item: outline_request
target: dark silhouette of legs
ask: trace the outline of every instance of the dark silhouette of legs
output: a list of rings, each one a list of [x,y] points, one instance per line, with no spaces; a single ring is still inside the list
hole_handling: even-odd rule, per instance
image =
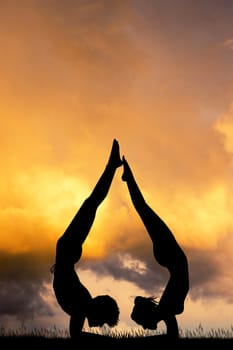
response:
[[[189,289],[188,262],[184,253],[170,230],[160,217],[154,212],[146,202],[136,182],[131,169],[124,156],[123,157],[123,163],[124,169],[122,178],[127,184],[132,202],[144,225],[152,241],[154,256],[158,263],[168,269],[170,273],[170,278],[158,305],[156,309],[155,316],[158,322],[162,320],[166,323],[167,329],[167,334],[175,337],[178,336],[178,327],[175,315],[183,312],[184,306],[184,301]]]
[[[58,239],[56,247],[56,260],[55,264],[53,286],[57,300],[63,310],[70,315],[70,334],[72,338],[77,337],[81,331],[86,317],[90,326],[102,326],[105,322],[112,326],[118,322],[119,310],[117,304],[114,299],[106,295],[93,298],[85,286],[81,282],[76,273],[74,266],[79,260],[82,254],[82,246],[89,232],[94,221],[97,209],[102,202],[106,197],[110,188],[116,169],[122,165],[122,163],[119,152],[119,143],[114,139],[108,161],[103,172],[89,197],[85,200],[69,225],[62,236]]]
[[[94,221],[97,209],[106,197],[110,188],[115,172],[118,167],[122,165],[119,153],[119,146],[118,141],[114,139],[109,159],[105,168],[102,174],[89,197],[86,199],[69,225],[63,235],[60,239],[60,241],[66,242],[67,256],[69,261],[72,253],[74,259],[73,263],[78,261],[81,253],[79,247],[81,247],[87,236],[89,232]],[[62,257],[62,264],[65,263],[63,255]],[[57,254],[57,260],[59,260],[59,256]]]

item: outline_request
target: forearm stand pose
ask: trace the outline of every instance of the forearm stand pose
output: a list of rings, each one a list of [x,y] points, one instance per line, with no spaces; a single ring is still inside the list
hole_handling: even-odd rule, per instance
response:
[[[115,173],[116,169],[122,165],[119,153],[119,145],[117,140],[113,140],[111,152],[105,169],[89,197],[85,200],[62,236],[58,239],[56,247],[56,259],[53,271],[54,273],[53,285],[55,294],[58,302],[61,307],[70,317],[70,323],[69,328],[71,338],[77,338],[81,333],[86,317],[90,327],[102,326],[106,323],[111,327],[115,326],[118,322],[119,316],[119,309],[115,300],[111,297],[107,295],[101,295],[93,298],[86,287],[82,284],[75,270],[75,264],[80,260],[82,253],[82,246],[93,224],[98,206],[100,205],[107,195]]]
[[[158,303],[152,298],[147,298],[139,296],[135,298],[133,311],[130,317],[137,323],[148,329],[156,329],[159,321],[164,321],[167,328],[167,335],[176,338],[179,336],[177,321],[175,315],[183,313],[184,307],[184,302],[189,289],[189,277],[187,257],[177,242],[171,231],[167,226],[160,218],[150,207],[146,202],[136,182],[128,163],[123,156],[123,165],[124,169],[122,177],[122,180],[126,182],[133,204],[143,223],[152,241],[154,257],[160,265],[167,268],[170,274],[170,277],[165,289]]]

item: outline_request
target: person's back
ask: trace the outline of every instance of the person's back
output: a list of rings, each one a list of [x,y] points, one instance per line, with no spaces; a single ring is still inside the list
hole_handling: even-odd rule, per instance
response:
[[[92,299],[91,295],[88,290],[81,282],[74,269],[71,265],[69,268],[67,266],[63,267],[56,266],[54,273],[53,286],[56,297],[58,302],[61,307],[66,313],[70,315],[76,311],[79,310],[85,313],[85,305]]]

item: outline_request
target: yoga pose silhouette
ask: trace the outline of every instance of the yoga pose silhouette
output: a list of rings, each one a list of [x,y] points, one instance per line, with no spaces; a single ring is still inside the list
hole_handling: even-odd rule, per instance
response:
[[[147,298],[141,296],[137,296],[134,301],[134,307],[131,314],[131,318],[145,329],[157,329],[157,323],[164,320],[167,330],[167,335],[175,338],[179,337],[178,326],[175,315],[180,314],[184,311],[184,302],[189,289],[189,277],[187,257],[177,242],[171,231],[167,226],[160,218],[150,207],[146,202],[135,180],[134,176],[130,167],[123,155],[123,171],[122,180],[126,182],[128,187],[129,193],[134,206],[142,221],[152,241],[154,257],[160,265],[167,268],[170,274],[169,280],[159,302],[152,297]]]
[[[111,327],[115,326],[118,322],[119,318],[119,309],[115,300],[111,297],[107,295],[101,295],[93,298],[87,288],[81,282],[75,270],[75,264],[80,260],[82,253],[82,246],[93,224],[98,206],[100,205],[107,195],[113,179],[116,169],[122,165],[122,161],[119,154],[119,146],[118,141],[114,138],[109,159],[105,168],[94,189],[88,198],[83,203],[64,233],[58,240],[56,246],[56,257],[54,266],[52,267],[53,277],[53,286],[56,298],[58,303],[61,307],[70,317],[69,330],[71,338],[76,338],[81,334],[85,319],[87,318],[90,327],[102,326],[106,323]]]

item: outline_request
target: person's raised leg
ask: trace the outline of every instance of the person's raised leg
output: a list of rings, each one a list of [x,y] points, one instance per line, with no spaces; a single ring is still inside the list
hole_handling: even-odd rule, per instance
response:
[[[122,161],[120,157],[119,144],[118,142],[115,138],[113,141],[111,150],[109,158],[105,168],[102,174],[92,192],[89,198],[96,201],[96,205],[98,205],[104,200],[108,193],[110,187],[117,168],[121,166],[122,165]]]
[[[110,188],[111,184],[117,168],[123,164],[120,157],[119,146],[118,140],[114,139],[112,145],[111,151],[107,163],[103,172],[90,195],[85,200],[64,233],[63,238],[69,239],[76,246],[77,244],[82,245],[86,238],[89,232],[95,218],[97,208],[103,201],[106,197]]]
[[[169,229],[165,223],[155,212],[147,203],[144,198],[142,193],[137,184],[132,171],[129,165],[124,156],[123,157],[123,171],[122,180],[126,182],[127,184],[131,199],[136,210],[145,226],[150,237],[153,243],[156,243],[157,247],[159,244],[159,247],[154,253],[158,252],[163,255],[167,250],[167,244],[170,244],[171,240],[173,244],[174,239]]]
[[[141,192],[137,184],[131,169],[129,165],[124,156],[123,155],[122,161],[123,165],[123,169],[122,180],[126,182],[127,184],[131,199],[135,207],[139,214],[141,214],[142,209],[144,208],[145,202],[145,201]]]

